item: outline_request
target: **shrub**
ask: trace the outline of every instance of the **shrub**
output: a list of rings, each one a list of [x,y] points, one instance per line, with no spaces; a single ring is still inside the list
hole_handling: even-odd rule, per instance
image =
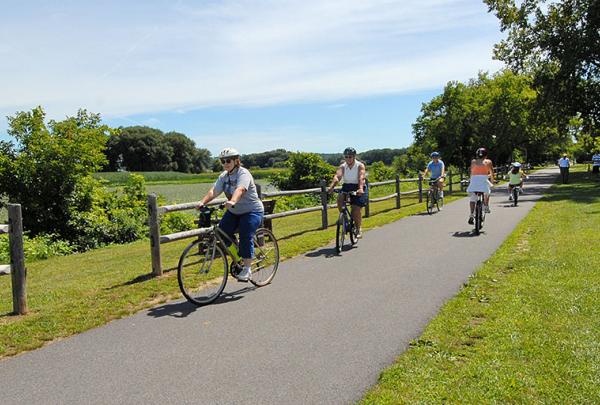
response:
[[[70,214],[71,218],[68,223],[73,238],[73,242],[80,251],[98,247],[112,243],[121,243],[130,242],[145,237],[148,233],[145,187],[142,175],[131,174],[121,193],[109,191],[101,182],[89,176],[79,182],[69,202]]]
[[[283,172],[274,174],[271,178],[271,183],[278,188],[282,190],[291,190],[317,187],[322,179],[329,180],[335,172],[336,168],[325,162],[318,154],[303,152],[290,153],[289,159],[285,162],[288,170]]]
[[[374,182],[388,180],[395,178],[395,172],[393,168],[386,166],[383,162],[379,161],[372,164],[369,169],[369,181]]]
[[[68,242],[57,239],[57,235],[40,235],[30,238],[26,235],[23,236],[24,244],[24,253],[27,261],[41,260],[56,256],[67,255],[73,253],[73,248]],[[0,238],[0,264],[8,264],[10,260],[9,242],[8,235],[2,235]]]

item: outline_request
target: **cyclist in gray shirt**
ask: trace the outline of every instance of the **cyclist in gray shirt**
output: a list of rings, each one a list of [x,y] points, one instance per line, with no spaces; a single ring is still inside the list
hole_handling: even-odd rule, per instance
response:
[[[248,170],[241,166],[240,155],[235,148],[226,148],[218,155],[225,170],[216,181],[213,186],[200,202],[200,207],[206,204],[224,192],[228,200],[225,204],[227,211],[220,220],[219,227],[233,239],[235,231],[239,228],[239,240],[240,254],[244,262],[243,269],[237,279],[241,281],[248,281],[251,277],[251,265],[254,254],[254,235],[262,222],[264,213],[264,207],[258,195],[254,179]]]

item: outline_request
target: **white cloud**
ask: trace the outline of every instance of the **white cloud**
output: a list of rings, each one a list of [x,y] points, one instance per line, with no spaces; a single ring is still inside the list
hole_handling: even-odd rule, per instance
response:
[[[26,18],[20,10],[9,11],[0,20],[0,52],[3,62],[0,66],[0,113],[5,115],[40,104],[44,106],[52,118],[72,115],[80,106],[109,117],[163,111],[184,111],[201,107],[223,105],[260,105],[304,101],[329,101],[439,87],[449,80],[463,80],[474,76],[479,70],[496,69],[500,65],[491,61],[491,46],[498,38],[491,28],[497,23],[480,2],[469,0],[340,0],[331,1],[304,0],[252,0],[244,1],[169,2],[165,1],[139,2],[136,6],[114,1],[100,6],[78,3],[51,11],[52,18],[45,18],[43,9]]]

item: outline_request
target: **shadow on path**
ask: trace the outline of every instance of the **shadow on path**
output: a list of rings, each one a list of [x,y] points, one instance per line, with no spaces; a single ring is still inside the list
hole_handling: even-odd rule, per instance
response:
[[[476,237],[481,235],[476,235],[474,231],[472,230],[468,231],[457,231],[452,234],[450,234],[454,237]],[[480,234],[484,234],[486,233],[482,230],[481,229]]]
[[[148,316],[151,316],[155,318],[160,318],[165,316],[169,316],[177,318],[184,318],[202,307],[203,306],[197,306],[187,301],[179,302],[166,304],[158,307],[153,308],[148,311]],[[256,289],[253,285],[252,287],[247,286],[237,290],[229,292],[223,292],[215,301],[207,305],[218,305],[237,301],[243,298],[243,294]]]
[[[330,258],[338,256],[335,247],[327,247],[314,251],[305,254],[306,257],[318,257],[323,256],[327,258]]]

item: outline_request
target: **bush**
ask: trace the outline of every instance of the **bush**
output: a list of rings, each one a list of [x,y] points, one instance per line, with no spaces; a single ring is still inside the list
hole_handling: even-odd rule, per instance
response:
[[[27,235],[23,235],[24,245],[24,253],[27,261],[41,260],[56,256],[67,255],[73,253],[74,249],[68,242],[57,239],[57,235],[39,235],[30,239]],[[8,264],[10,261],[10,255],[8,235],[2,235],[0,238],[0,264]]]
[[[198,217],[190,213],[178,212],[172,212],[174,213],[169,213],[163,216],[160,225],[160,231],[162,235],[164,235],[188,230],[193,229],[199,226],[194,222]]]
[[[131,174],[121,193],[109,191],[101,182],[89,176],[80,181],[69,201],[70,218],[68,225],[73,236],[73,242],[79,250],[85,250],[113,243],[127,243],[145,237],[148,233],[145,187],[143,176],[135,174]]]
[[[395,179],[395,173],[394,168],[386,166],[383,162],[379,161],[372,164],[369,169],[369,181],[374,182]]]
[[[330,180],[337,169],[325,162],[318,154],[303,152],[290,153],[289,159],[285,162],[288,170],[284,172],[274,174],[271,178],[271,183],[281,190],[291,190],[318,187],[323,179]]]

